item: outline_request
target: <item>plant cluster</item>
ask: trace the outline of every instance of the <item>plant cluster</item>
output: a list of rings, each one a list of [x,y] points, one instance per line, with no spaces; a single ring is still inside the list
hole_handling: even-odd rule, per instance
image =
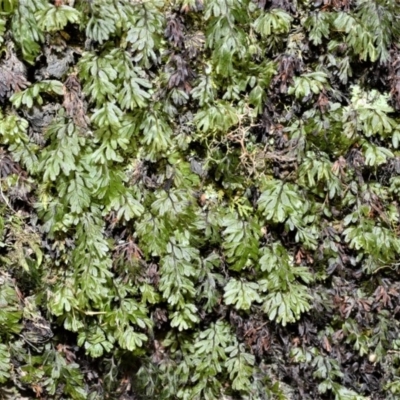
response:
[[[400,4],[395,0],[0,0],[0,398],[209,400],[218,399],[268,400],[277,399],[393,400],[400,398],[400,283],[399,279],[400,231]]]

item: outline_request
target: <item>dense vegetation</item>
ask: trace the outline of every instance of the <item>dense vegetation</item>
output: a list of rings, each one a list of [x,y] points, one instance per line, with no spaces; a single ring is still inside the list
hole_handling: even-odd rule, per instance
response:
[[[400,261],[400,4],[395,0],[54,0],[0,0],[0,399],[217,399],[298,399],[372,400],[400,398]]]

